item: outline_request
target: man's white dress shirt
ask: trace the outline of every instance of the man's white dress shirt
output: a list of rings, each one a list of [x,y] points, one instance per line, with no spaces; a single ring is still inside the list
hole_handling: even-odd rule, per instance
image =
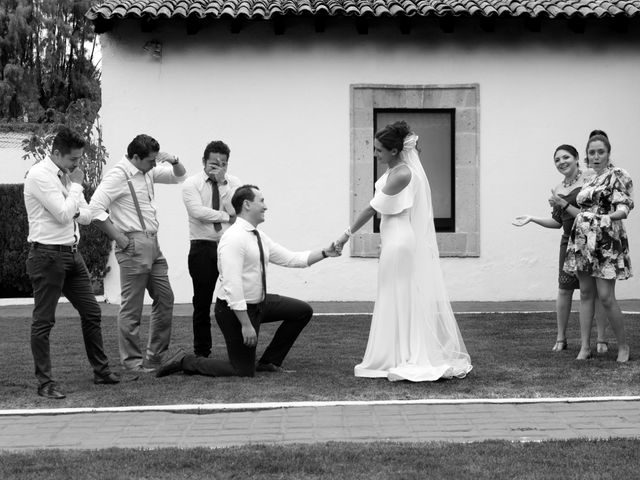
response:
[[[80,235],[76,223],[89,224],[91,219],[87,204],[83,194],[83,187],[79,184],[70,182],[67,175],[48,157],[29,168],[24,186],[24,199],[29,221],[29,228],[28,241],[52,245],[74,245],[79,241]]]
[[[229,219],[234,210],[231,204],[231,199],[235,190],[242,184],[238,178],[228,174],[225,175],[226,185],[218,184],[220,200],[220,209],[215,211],[212,207],[212,187],[207,174],[203,171],[189,177],[184,181],[182,193],[185,206],[187,210],[189,222],[189,234],[190,240],[209,240],[218,241],[229,226]],[[220,222],[221,231],[215,231],[214,222]]]
[[[116,228],[125,233],[143,230],[123,169],[127,172],[132,182],[146,227],[147,232],[157,232],[159,225],[157,218],[157,210],[154,199],[154,183],[176,184],[184,181],[186,174],[179,177],[174,174],[172,165],[167,162],[163,162],[157,165],[145,174],[130,162],[125,155],[122,160],[117,164],[106,174],[93,195],[89,205],[93,218],[102,221],[110,217]]]
[[[265,233],[258,230],[243,218],[237,218],[234,224],[229,227],[222,237],[218,246],[218,263],[219,275],[214,294],[218,298],[226,301],[232,310],[247,310],[247,304],[257,304],[263,300],[263,291],[260,256],[257,238],[253,231],[257,230],[262,241],[266,266],[271,263],[286,267],[304,268],[308,266],[310,251],[293,252],[280,245],[269,238]]]

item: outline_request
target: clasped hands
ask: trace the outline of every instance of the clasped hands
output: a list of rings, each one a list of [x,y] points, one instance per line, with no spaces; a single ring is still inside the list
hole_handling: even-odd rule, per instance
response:
[[[349,238],[349,236],[345,233],[343,233],[332,245],[338,253],[338,255],[341,255],[344,245],[348,242]]]
[[[341,255],[341,248],[339,249],[337,248],[335,243],[333,243],[327,248],[322,249],[322,252],[328,257],[337,257]]]

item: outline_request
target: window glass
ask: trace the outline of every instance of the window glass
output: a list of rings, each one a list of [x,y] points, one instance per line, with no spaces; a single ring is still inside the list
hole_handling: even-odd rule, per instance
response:
[[[436,228],[436,231],[455,231],[454,217],[455,194],[454,171],[454,129],[455,109],[377,109],[374,116],[375,126],[374,130],[378,131],[386,125],[402,120],[406,121],[419,137],[418,147],[421,161],[430,183]],[[375,161],[374,174],[374,183],[385,172],[386,166]],[[379,232],[379,219],[374,226],[374,232]]]

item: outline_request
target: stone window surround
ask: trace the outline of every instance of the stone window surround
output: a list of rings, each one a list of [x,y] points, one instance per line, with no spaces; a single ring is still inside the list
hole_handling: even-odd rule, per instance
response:
[[[441,257],[478,257],[480,253],[479,202],[479,84],[443,85],[397,85],[355,84],[350,86],[351,112],[351,221],[367,206],[373,194],[373,141],[374,109],[383,108],[432,109],[455,108],[455,232],[437,232],[437,240]],[[379,233],[373,233],[373,222],[369,222],[351,237],[351,257],[379,257]]]

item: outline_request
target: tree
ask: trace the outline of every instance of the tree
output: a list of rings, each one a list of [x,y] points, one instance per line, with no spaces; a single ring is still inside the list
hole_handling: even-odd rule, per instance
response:
[[[82,134],[87,141],[81,167],[86,172],[85,195],[88,201],[100,180],[107,153],[102,142],[102,132],[98,113],[101,105],[100,74],[98,63],[95,59],[97,37],[92,26],[84,15],[97,0],[0,0],[0,122],[29,122],[31,136],[22,144],[25,151],[23,158],[39,162],[49,153],[53,139],[60,125],[66,125]],[[81,227],[80,247],[92,277],[98,280],[104,277],[107,269],[106,263],[111,246],[109,239],[93,225]],[[18,221],[26,223],[26,217],[13,216]],[[16,278],[25,278],[21,271]],[[19,267],[23,268],[24,262],[19,262]]]
[[[91,25],[84,16],[95,0],[0,0],[0,117],[6,120],[22,120],[34,122],[48,122],[55,112],[65,113],[72,103],[80,99],[88,100],[96,107],[95,114],[100,108],[100,72],[95,58],[97,37]]]

